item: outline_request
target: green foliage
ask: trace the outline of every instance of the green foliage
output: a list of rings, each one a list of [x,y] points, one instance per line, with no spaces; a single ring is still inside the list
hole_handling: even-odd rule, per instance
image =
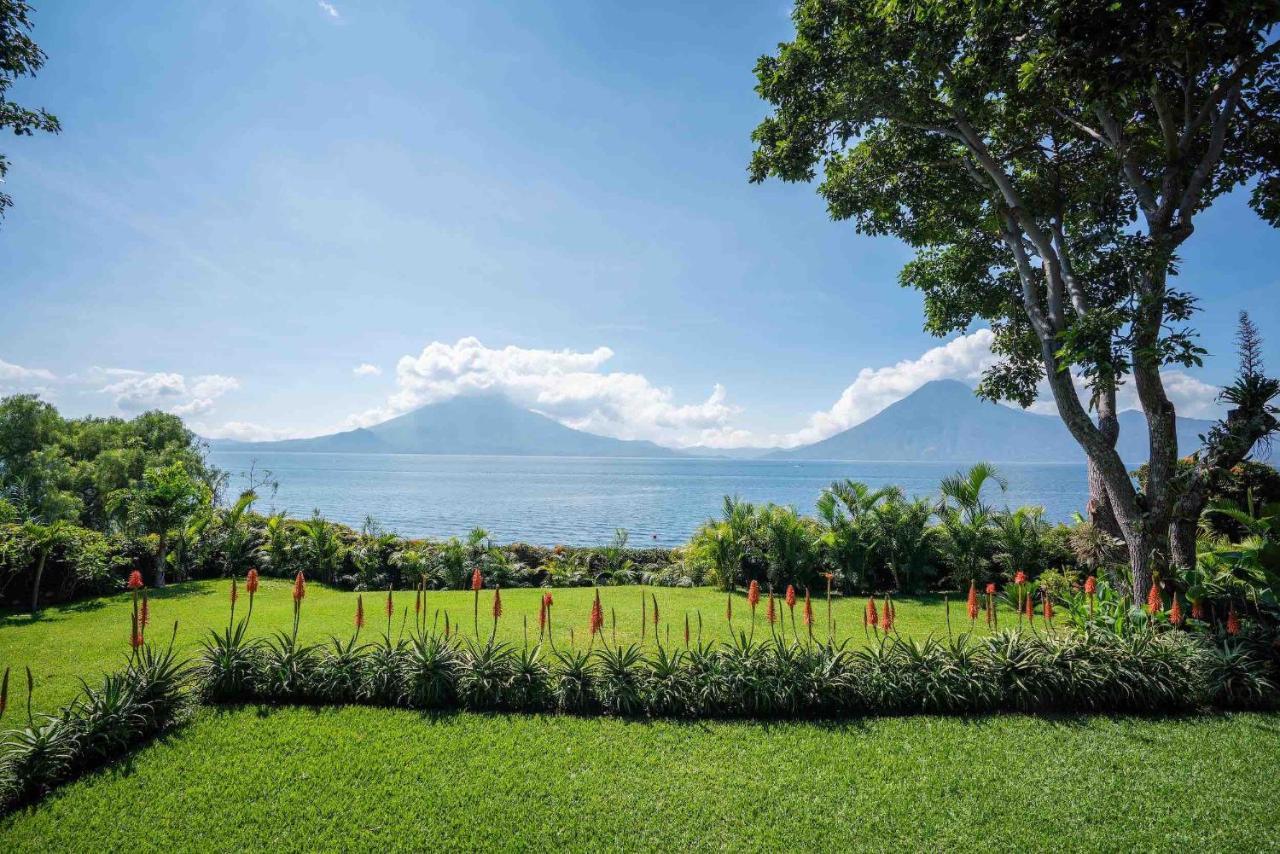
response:
[[[17,136],[29,136],[37,132],[58,134],[61,129],[59,119],[45,110],[26,108],[11,100],[7,93],[10,87],[22,77],[34,77],[45,63],[46,55],[31,38],[32,20],[32,7],[24,0],[5,0],[0,6],[0,130],[8,129]],[[0,191],[0,221],[4,218],[6,209],[12,205],[11,197]],[[0,153],[0,184],[4,181],[8,168],[8,159]]]

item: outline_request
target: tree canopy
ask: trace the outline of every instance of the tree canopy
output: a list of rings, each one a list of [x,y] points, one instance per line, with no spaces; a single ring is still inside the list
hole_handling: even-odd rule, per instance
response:
[[[34,109],[24,107],[8,99],[7,92],[17,79],[24,76],[33,76],[45,64],[46,56],[29,35],[31,28],[31,6],[24,0],[0,0],[0,130],[9,129],[17,136],[30,136],[36,132],[59,133],[61,129],[59,119],[42,108]],[[12,198],[0,191],[0,220],[3,220],[6,209],[12,205]],[[0,183],[4,180],[8,170],[8,159],[0,153]]]
[[[793,10],[796,37],[756,63],[757,90],[773,109],[755,131],[750,180],[816,181],[831,215],[868,234],[897,236],[917,251],[899,279],[925,295],[925,329],[942,336],[984,321],[992,327],[997,362],[982,378],[980,394],[1029,405],[1047,383],[1060,415],[1088,456],[1096,481],[1095,498],[1113,512],[1130,551],[1136,589],[1145,589],[1152,564],[1168,553],[1176,459],[1175,413],[1159,373],[1167,365],[1196,365],[1204,354],[1188,324],[1197,304],[1193,294],[1173,286],[1179,247],[1194,234],[1195,216],[1228,191],[1250,186],[1252,207],[1270,224],[1280,222],[1280,140],[1276,83],[1278,42],[1269,38],[1280,13],[1276,2],[1113,2],[1109,0],[964,0],[799,0]],[[1149,426],[1151,478],[1140,495],[1116,452],[1116,387],[1134,381]]]

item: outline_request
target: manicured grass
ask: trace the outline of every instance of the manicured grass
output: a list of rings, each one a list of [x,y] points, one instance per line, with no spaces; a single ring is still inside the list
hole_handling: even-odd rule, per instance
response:
[[[873,719],[850,724],[658,723],[564,717],[457,714],[433,718],[403,711],[350,707],[341,709],[205,710],[190,727],[125,763],[70,785],[45,802],[0,822],[0,848],[7,850],[530,850],[1167,850],[1263,850],[1280,846],[1280,803],[1272,793],[1280,771],[1280,717],[1245,715],[1176,719],[1044,719],[1028,717]]]
[[[34,709],[50,711],[74,698],[81,678],[94,682],[103,672],[120,668],[127,657],[131,602],[127,593],[46,609],[35,621],[27,614],[9,614],[0,619],[0,668],[31,666],[37,682]],[[618,641],[624,643],[640,641],[640,599],[643,594],[651,618],[653,595],[657,597],[662,635],[681,645],[686,612],[697,640],[697,613],[703,616],[703,640],[729,638],[725,617],[726,595],[715,590],[632,586],[600,588],[607,638],[613,639],[612,619],[616,610]],[[228,614],[228,582],[199,581],[150,592],[152,621],[148,637],[154,643],[168,643],[174,620],[178,621],[177,648],[193,655],[210,627],[225,628]],[[299,637],[308,641],[324,641],[331,635],[350,638],[357,595],[308,583]],[[586,644],[588,612],[596,590],[589,588],[554,589],[552,627],[557,645],[569,644],[571,626],[578,645]],[[250,634],[261,636],[290,628],[292,619],[291,582],[263,578],[255,605]],[[498,626],[499,639],[522,643],[526,616],[530,637],[536,641],[538,604],[542,589],[502,590],[503,614]],[[941,597],[896,599],[897,629],[903,635],[946,634],[946,619]],[[439,629],[446,611],[465,636],[474,636],[473,597],[470,591],[429,592],[427,614],[440,612]],[[837,637],[859,644],[867,642],[861,623],[865,598],[836,599],[832,605]],[[362,637],[376,641],[386,629],[384,592],[364,593],[367,624]],[[392,634],[398,636],[405,607],[412,622],[413,592],[396,592]],[[479,627],[483,639],[492,631],[492,590],[480,593]],[[751,612],[743,593],[734,596],[734,627],[748,630]],[[821,598],[813,602],[816,638],[826,637],[826,601]],[[954,631],[968,628],[963,601],[951,603]],[[757,608],[755,638],[769,637],[764,601]],[[789,612],[779,599],[780,631],[792,632]],[[1001,615],[1002,625],[1016,624],[1017,616],[1006,610]],[[806,636],[798,603],[795,616],[797,631]],[[237,616],[243,615],[248,601],[242,589]],[[15,705],[26,702],[24,685],[13,698]],[[653,644],[652,624],[646,628],[649,647]],[[977,632],[986,633],[985,623],[979,618]]]

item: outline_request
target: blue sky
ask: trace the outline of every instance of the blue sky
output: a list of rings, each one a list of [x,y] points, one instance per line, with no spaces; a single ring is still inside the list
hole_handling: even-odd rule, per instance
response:
[[[585,430],[678,443],[792,442],[819,437],[866,417],[926,378],[971,378],[986,351],[982,330],[948,345],[921,332],[920,297],[894,283],[908,251],[890,239],[859,237],[848,225],[831,223],[812,187],[746,183],[751,131],[765,110],[753,91],[753,62],[791,32],[785,3],[383,2],[268,0],[173,3],[37,2],[35,36],[50,58],[39,78],[15,86],[14,100],[49,108],[63,120],[62,136],[0,141],[13,162],[7,187],[16,203],[0,230],[0,393],[38,389],[68,413],[128,414],[153,405],[181,412],[204,433],[255,437],[312,434],[376,420],[418,404],[474,389],[497,389]],[[1256,220],[1237,196],[1204,215],[1185,253],[1182,280],[1204,300],[1198,324],[1211,355],[1205,369],[1175,380],[1175,400],[1188,415],[1211,413],[1212,388],[1232,373],[1230,339],[1238,309],[1249,306],[1267,334],[1269,363],[1280,366],[1275,264],[1280,236]]]

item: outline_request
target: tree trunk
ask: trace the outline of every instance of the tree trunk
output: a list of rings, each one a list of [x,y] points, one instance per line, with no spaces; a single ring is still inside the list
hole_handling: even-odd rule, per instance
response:
[[[1101,470],[1092,458],[1088,458],[1087,473],[1089,488],[1089,499],[1087,507],[1088,519],[1095,528],[1123,544],[1124,538],[1116,517]],[[1115,406],[1115,392],[1113,388],[1098,395],[1096,407],[1098,428],[1107,447],[1114,450],[1119,436],[1119,424]],[[1121,589],[1126,586],[1112,562],[1105,566],[1112,588]]]
[[[42,551],[38,559],[34,576],[32,589],[31,612],[33,616],[39,613],[39,601],[42,578],[48,555],[48,551]]]
[[[165,576],[168,550],[168,544],[167,539],[163,534],[160,538],[156,561],[155,584],[156,588],[162,588],[166,586],[166,580]]]

